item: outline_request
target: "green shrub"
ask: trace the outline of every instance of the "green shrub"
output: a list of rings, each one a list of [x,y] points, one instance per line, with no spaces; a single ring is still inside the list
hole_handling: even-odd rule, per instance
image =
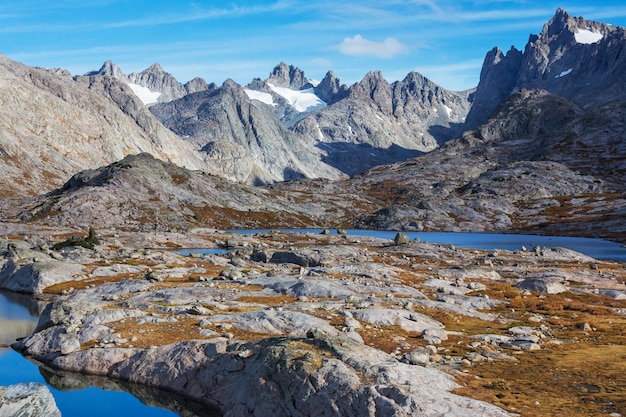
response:
[[[52,247],[53,250],[59,250],[66,247],[78,246],[93,250],[95,245],[99,244],[99,239],[97,238],[95,230],[91,227],[89,227],[88,233],[86,238],[75,236],[70,237],[64,241],[56,243]]]

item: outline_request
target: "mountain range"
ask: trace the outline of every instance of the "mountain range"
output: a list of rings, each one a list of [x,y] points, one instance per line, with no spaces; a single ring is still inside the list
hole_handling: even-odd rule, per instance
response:
[[[4,220],[43,221],[52,224],[107,224],[116,226],[185,228],[207,223],[222,227],[336,226],[415,230],[495,230],[598,235],[622,240],[626,226],[626,135],[624,131],[626,29],[572,16],[560,8],[538,35],[531,35],[524,51],[493,49],[486,54],[478,86],[469,91],[450,92],[415,72],[390,84],[375,70],[350,87],[343,84],[330,70],[319,83],[307,78],[302,70],[280,62],[265,79],[254,79],[244,87],[229,79],[220,86],[197,78],[183,85],[156,64],[142,72],[126,75],[111,61],[84,76],[72,76],[66,70],[30,68],[0,56],[0,168],[2,196],[13,199],[2,201]],[[18,203],[13,198],[31,196]]]

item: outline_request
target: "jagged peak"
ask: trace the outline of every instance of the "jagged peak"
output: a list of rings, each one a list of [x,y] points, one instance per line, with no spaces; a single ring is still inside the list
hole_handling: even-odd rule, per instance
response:
[[[382,72],[378,70],[374,71],[370,71],[364,76],[363,80],[369,80],[373,79],[378,80],[384,80],[384,78]]]
[[[415,71],[410,71],[405,77],[402,81],[404,83],[412,83],[419,84],[430,83],[431,81],[420,73]]]
[[[289,65],[284,62],[281,62],[274,67],[269,77],[266,81],[277,86],[290,88],[298,90],[309,84],[309,80],[306,77],[304,72],[299,68],[292,65]]]
[[[162,67],[159,63],[155,63],[153,64],[143,71],[144,73],[146,72],[161,73],[165,73],[164,69]]]
[[[371,90],[378,88],[382,85],[383,86],[388,86],[389,84],[384,77],[381,71],[371,71],[366,74],[359,84]]]
[[[545,24],[541,33],[539,37],[549,37],[560,34],[565,30],[571,31],[576,25],[574,18],[565,10],[561,8],[558,8],[554,16],[550,20],[549,22]]]
[[[222,91],[237,92],[243,92],[243,88],[240,85],[230,78],[227,78],[223,83],[221,87]]]
[[[347,94],[348,87],[343,84],[341,84],[340,80],[337,78],[332,70],[329,70],[324,77],[320,83],[316,86],[314,90],[317,95],[326,103],[331,104],[345,97]]]
[[[117,78],[125,78],[124,74],[118,65],[114,63],[110,60],[106,60],[102,65],[99,70],[87,72],[84,76],[91,76],[98,75],[111,76]]]

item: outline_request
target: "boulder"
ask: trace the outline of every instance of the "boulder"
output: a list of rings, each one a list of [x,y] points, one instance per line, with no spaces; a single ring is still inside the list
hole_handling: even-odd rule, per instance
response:
[[[84,273],[84,266],[74,263],[60,261],[50,258],[44,261],[37,261],[24,264],[19,263],[12,259],[8,260],[0,271],[0,288],[6,289],[11,291],[36,294],[42,292],[45,288],[56,284],[74,280]]]
[[[0,387],[0,417],[61,417],[61,413],[57,407],[53,396],[45,385],[37,383],[21,383],[5,387]]]
[[[273,254],[269,262],[276,263],[290,263],[306,267],[314,267],[320,265],[320,259],[309,253],[300,253],[288,251],[278,251]]]
[[[410,239],[406,233],[400,232],[398,233],[397,233],[394,239],[395,246],[396,245],[404,245],[409,243],[410,241]]]
[[[550,282],[542,279],[534,278],[528,278],[530,279],[525,279],[515,284],[516,287],[533,291],[549,294],[558,294],[567,291],[567,288],[563,284],[554,282]]]
[[[428,349],[424,347],[418,347],[412,351],[405,354],[403,359],[408,363],[412,365],[419,365],[423,366],[427,365],[430,361],[430,354]]]

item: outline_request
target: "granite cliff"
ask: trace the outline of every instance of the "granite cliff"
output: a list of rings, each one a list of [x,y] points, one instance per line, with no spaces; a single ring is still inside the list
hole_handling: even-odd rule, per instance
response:
[[[546,24],[538,35],[531,35],[523,52],[513,48],[505,54],[497,47],[488,53],[484,62],[472,109],[467,116],[467,128],[474,128],[486,121],[497,106],[509,96],[522,88],[531,89],[543,89],[555,94],[570,98],[582,107],[589,108],[625,98],[624,77],[626,63],[623,52],[626,45],[626,32],[624,28],[572,16],[563,9],[558,9],[554,17]]]

